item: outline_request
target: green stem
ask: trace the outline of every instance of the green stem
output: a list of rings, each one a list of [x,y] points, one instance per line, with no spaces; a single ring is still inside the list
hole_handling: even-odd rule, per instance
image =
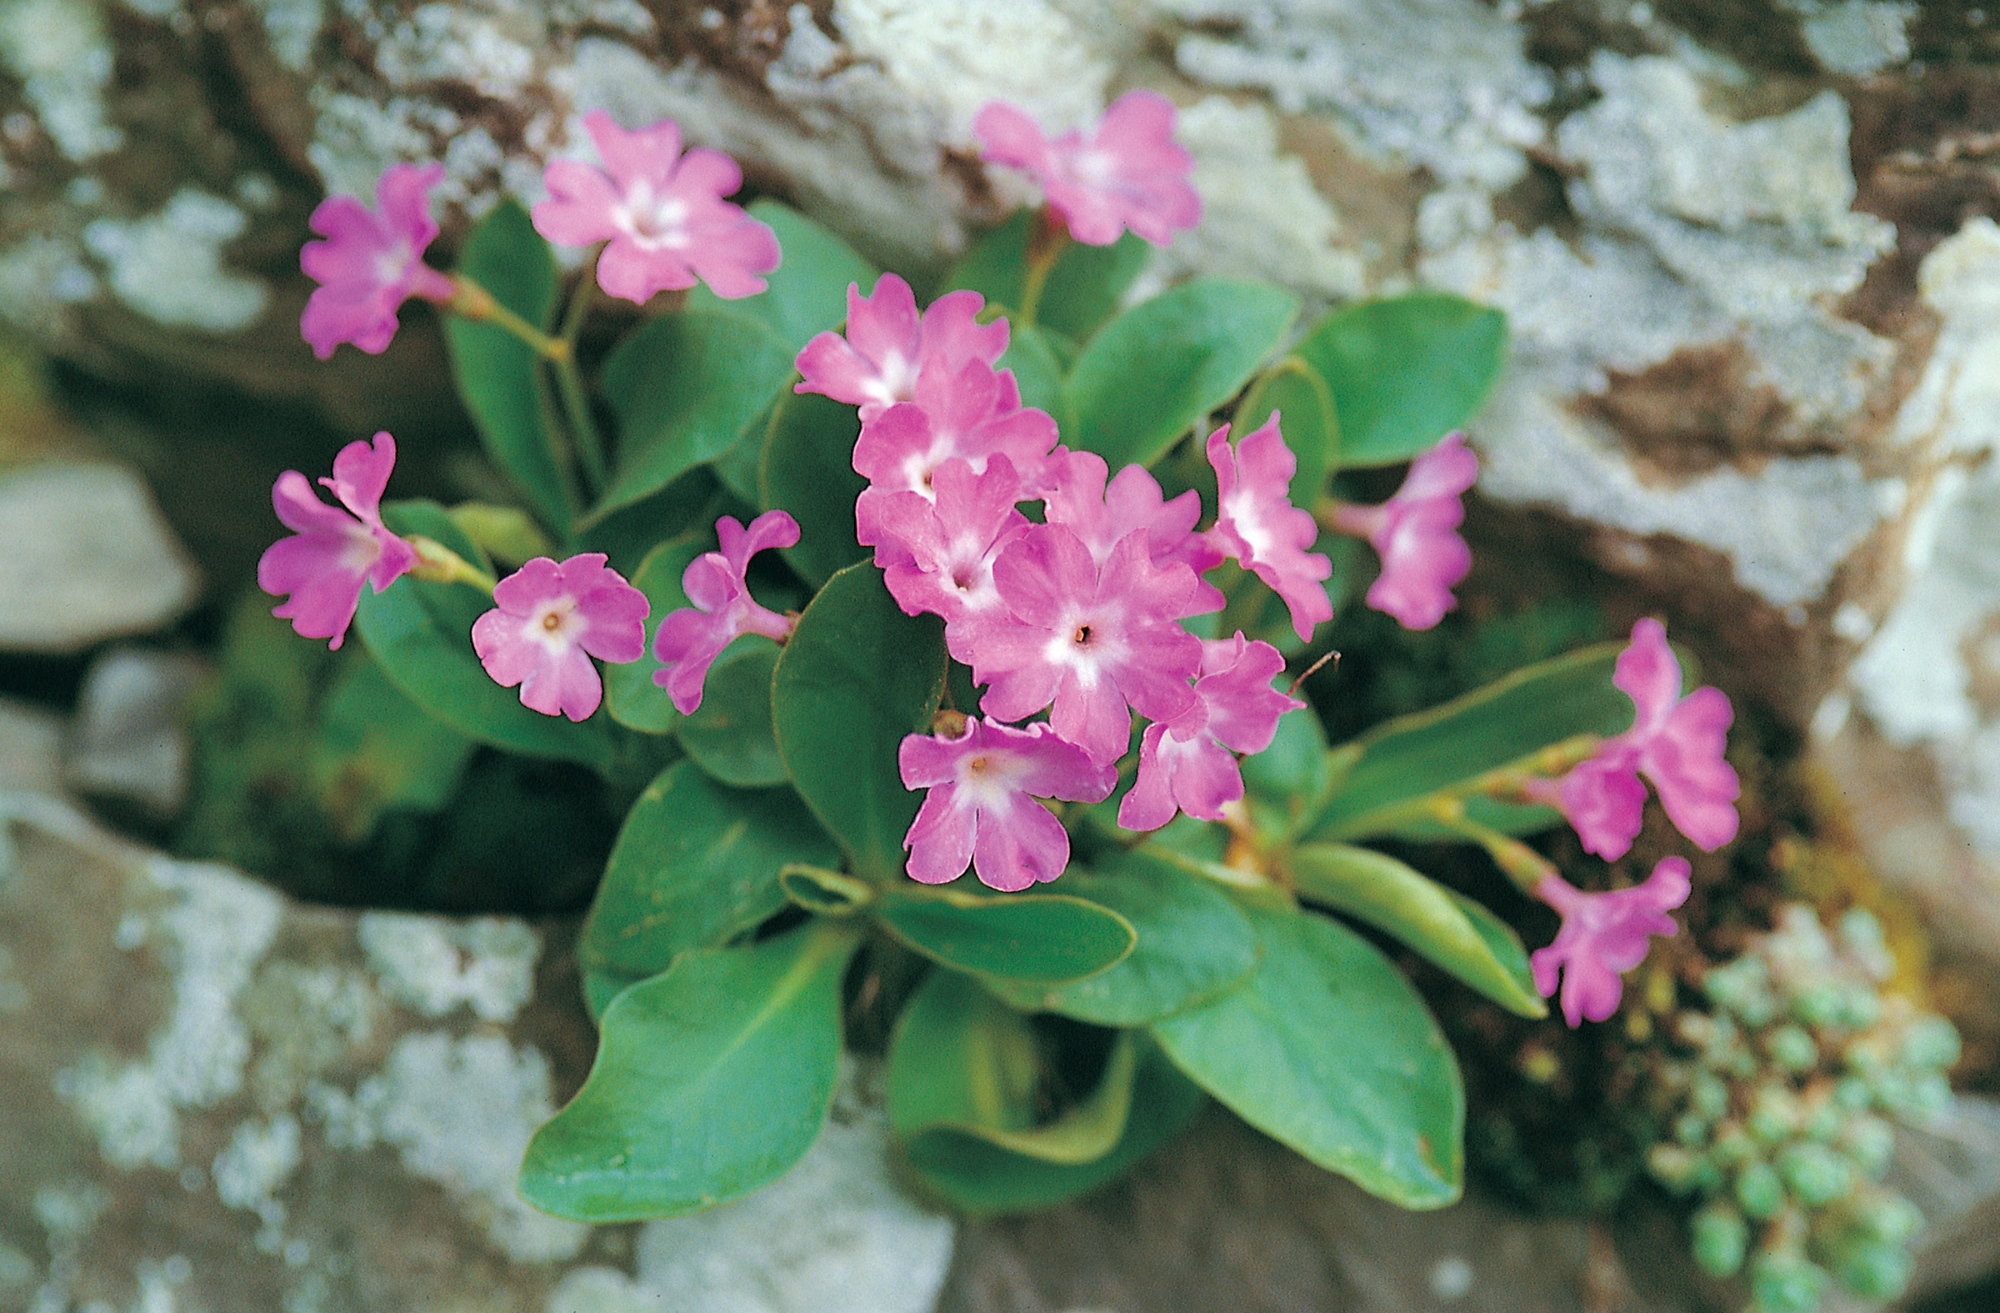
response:
[[[1018,310],[1019,321],[1025,324],[1034,324],[1041,296],[1051,271],[1071,239],[1066,220],[1045,204],[1037,217],[1035,230],[1030,236],[1026,254],[1026,267],[1022,304]]]
[[[424,581],[449,584],[458,583],[469,584],[491,594],[497,583],[495,576],[474,566],[451,549],[433,539],[419,535],[410,535],[405,540],[417,553],[417,561],[409,571],[411,577]]]
[[[1525,792],[1530,781],[1557,778],[1592,755],[1602,740],[1597,734],[1580,734],[1557,742],[1458,783],[1356,818],[1353,827],[1365,826],[1368,832],[1380,832],[1412,821],[1441,821],[1440,809],[1453,809],[1462,816],[1464,801],[1476,795],[1519,804],[1537,802]]]
[[[1462,807],[1448,804],[1439,808],[1430,818],[1446,829],[1478,845],[1489,854],[1503,873],[1524,893],[1533,898],[1546,878],[1559,874],[1553,864],[1519,840],[1471,820],[1464,813]]]
[[[594,493],[601,493],[607,485],[608,477],[604,443],[591,412],[588,394],[576,362],[575,344],[593,299],[596,282],[594,267],[579,280],[569,302],[558,340],[565,346],[564,354],[550,360],[568,425],[575,440],[585,479]]]
[[[573,355],[571,344],[563,339],[549,336],[506,307],[481,285],[462,273],[449,275],[455,291],[447,309],[469,320],[492,323],[524,342],[544,358],[553,361],[565,360]]]

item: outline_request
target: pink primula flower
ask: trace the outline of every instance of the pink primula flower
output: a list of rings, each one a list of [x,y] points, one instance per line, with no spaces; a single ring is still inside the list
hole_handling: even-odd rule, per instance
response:
[[[901,549],[885,567],[885,584],[906,614],[933,613],[946,619],[948,644],[959,622],[1002,605],[993,577],[993,563],[1003,546],[1030,523],[1018,510],[1019,480],[1006,456],[992,456],[983,474],[975,474],[966,459],[953,459],[939,466],[933,475],[934,503],[911,492],[884,493],[873,505],[877,536]]]
[[[930,481],[936,467],[953,458],[966,458],[975,474],[984,472],[988,457],[1004,453],[1023,480],[1038,472],[1057,440],[1056,422],[1042,410],[1022,407],[1012,371],[996,371],[983,360],[974,359],[955,370],[941,355],[927,359],[917,381],[914,401],[894,404],[863,425],[852,455],[853,469],[871,482],[871,492],[913,492],[930,501],[934,496]],[[869,534],[867,516],[857,512],[858,528]],[[876,545],[871,535],[859,539],[865,545]]]
[[[1150,90],[1133,90],[1114,102],[1088,136],[1074,129],[1051,141],[1027,113],[1002,102],[989,103],[976,114],[971,127],[984,146],[983,159],[1031,172],[1041,184],[1050,207],[1061,213],[1076,241],[1099,246],[1115,243],[1126,228],[1157,247],[1169,245],[1173,232],[1194,227],[1202,217],[1201,199],[1189,181],[1193,158],[1172,139],[1177,110],[1168,99]]]
[[[1083,751],[1039,723],[1019,728],[972,718],[959,738],[913,734],[904,739],[898,752],[901,777],[907,789],[929,789],[903,844],[910,854],[905,868],[912,878],[931,885],[955,880],[971,865],[984,885],[1014,893],[1058,877],[1069,858],[1069,837],[1058,819],[1037,798],[1098,802],[1108,796],[1116,781],[1115,765],[1095,765]]]
[[[1059,737],[1079,745],[1097,762],[1116,761],[1129,745],[1131,708],[1155,720],[1173,720],[1194,705],[1195,696],[1187,681],[1196,674],[1201,658],[1201,642],[1176,622],[1191,612],[1196,590],[1193,573],[1178,563],[1162,568],[1151,563],[1146,533],[1136,530],[1118,543],[1101,570],[1084,544],[1068,527],[1047,524],[1027,527],[1001,551],[993,570],[1003,605],[965,622],[960,648],[979,682],[990,684],[981,705],[988,716],[1015,722],[1053,704],[1050,722]]]
[[[605,169],[562,158],[548,163],[544,179],[550,198],[532,206],[534,228],[551,242],[575,247],[608,242],[597,263],[598,283],[606,293],[642,304],[660,290],[691,288],[699,277],[721,298],[740,298],[762,292],[767,284],[761,275],[779,267],[781,253],[774,231],[724,199],[742,186],[741,168],[727,155],[700,147],[682,154],[680,130],[671,119],[628,133],[600,109],[582,117]]]
[[[1531,968],[1537,988],[1546,997],[1554,997],[1561,974],[1561,1009],[1572,1029],[1584,1020],[1603,1021],[1615,1013],[1623,991],[1620,976],[1645,959],[1651,936],[1671,937],[1678,932],[1676,922],[1665,913],[1684,904],[1690,892],[1690,865],[1683,857],[1662,858],[1646,881],[1635,888],[1605,892],[1582,892],[1554,874],[1543,879],[1535,895],[1562,916],[1562,923],[1553,943],[1531,954]]]
[[[1457,603],[1450,591],[1471,569],[1471,551],[1457,532],[1464,515],[1461,496],[1476,480],[1479,463],[1460,432],[1453,432],[1414,460],[1401,487],[1386,503],[1372,507],[1344,504],[1335,510],[1334,529],[1367,540],[1381,559],[1381,570],[1364,599],[1370,607],[1394,617],[1405,629],[1422,630],[1434,627]]]
[[[1246,640],[1239,630],[1232,639],[1204,642],[1200,677],[1194,685],[1195,705],[1172,722],[1150,724],[1143,733],[1136,782],[1119,805],[1118,824],[1132,830],[1155,830],[1172,820],[1177,811],[1206,820],[1222,820],[1224,805],[1243,796],[1244,786],[1235,753],[1254,754],[1270,746],[1282,714],[1306,705],[1271,686],[1272,679],[1284,671],[1284,657],[1268,643]]]
[[[1129,464],[1107,483],[1108,465],[1093,452],[1064,450],[1045,464],[1052,487],[1044,498],[1046,521],[1067,525],[1089,549],[1101,568],[1118,541],[1136,528],[1147,531],[1150,557],[1157,566],[1178,560],[1199,575],[1222,563],[1226,556],[1207,536],[1193,532],[1201,513],[1200,494],[1192,489],[1168,501],[1156,479],[1141,465]],[[1226,601],[1213,584],[1201,579],[1195,615],[1222,609]]]
[[[1681,697],[1681,669],[1658,621],[1649,617],[1635,623],[1630,643],[1617,660],[1613,682],[1636,703],[1633,728],[1600,744],[1595,754],[1560,780],[1531,783],[1530,796],[1559,807],[1576,830],[1586,850],[1612,861],[1624,855],[1641,829],[1645,790],[1639,775],[1651,781],[1671,822],[1689,839],[1708,852],[1733,839],[1738,827],[1739,778],[1723,757],[1734,711],[1725,693],[1708,685]]]
[[[975,320],[985,301],[979,293],[962,289],[941,296],[919,316],[910,286],[895,273],[881,275],[870,298],[862,298],[856,284],[848,287],[846,333],[823,331],[806,344],[796,359],[802,379],[794,391],[818,393],[859,407],[860,419],[868,422],[895,403],[915,400],[917,380],[924,364],[935,357],[954,378],[973,359],[994,365],[1007,350],[1010,326],[1004,317],[982,326]]]
[[[697,557],[683,573],[682,588],[693,607],[674,610],[662,619],[654,643],[654,655],[666,667],[654,673],[654,682],[668,690],[677,712],[691,715],[701,703],[706,674],[714,659],[738,636],[752,632],[780,641],[790,636],[794,620],[757,604],[748,591],[745,576],[749,561],[758,551],[794,546],[800,539],[798,523],[785,511],[773,510],[756,517],[746,529],[735,517],[723,516],[715,525],[721,550]]]
[[[346,445],[333,460],[333,477],[320,480],[346,510],[324,504],[301,473],[286,470],[275,483],[272,496],[277,517],[296,534],[273,543],[262,555],[257,570],[258,585],[269,594],[290,596],[272,614],[289,619],[300,636],[330,639],[329,648],[339,649],[356,610],[364,580],[379,594],[415,564],[414,548],[383,526],[378,507],[394,464],[396,449],[392,435],[380,431],[371,443],[358,441]]]
[[[1278,593],[1287,605],[1299,639],[1309,641],[1315,624],[1332,619],[1333,607],[1323,583],[1333,572],[1328,557],[1310,551],[1319,530],[1310,512],[1291,506],[1288,489],[1297,460],[1283,440],[1276,411],[1264,424],[1230,449],[1228,424],[1210,434],[1205,451],[1218,479],[1218,519],[1212,531],[1218,545]]]
[[[429,213],[428,191],[445,176],[442,164],[393,164],[381,176],[376,186],[377,211],[371,211],[353,196],[339,195],[324,198],[309,217],[309,228],[326,240],[307,242],[300,252],[301,269],[318,283],[301,317],[301,333],[321,360],[329,359],[339,342],[349,342],[367,354],[383,353],[397,330],[399,306],[411,295],[441,303],[453,298],[451,279],[423,263],[422,254],[439,231]]]
[[[489,676],[502,687],[520,686],[520,702],[539,713],[581,721],[595,712],[602,699],[602,680],[590,657],[616,664],[637,660],[645,651],[645,620],[651,608],[646,597],[609,566],[603,553],[583,553],[559,563],[545,557],[532,559],[494,586],[495,608],[482,614],[472,626],[473,647]]]

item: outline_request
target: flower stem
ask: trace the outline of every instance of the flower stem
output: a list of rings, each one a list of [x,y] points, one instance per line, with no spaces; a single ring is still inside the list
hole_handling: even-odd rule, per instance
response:
[[[1026,252],[1026,265],[1022,304],[1017,311],[1021,323],[1034,324],[1041,296],[1051,271],[1071,239],[1067,223],[1054,209],[1045,204],[1036,217],[1034,230],[1030,236]]]
[[[529,345],[542,357],[551,361],[565,360],[573,355],[571,344],[565,339],[550,336],[510,310],[481,285],[462,273],[448,275],[453,283],[453,296],[446,308],[471,321],[492,323]]]
[[[1572,767],[1590,757],[1602,740],[1597,734],[1579,734],[1547,746],[1475,776],[1412,799],[1375,810],[1355,819],[1355,825],[1365,823],[1370,832],[1379,832],[1410,821],[1434,821],[1458,829],[1466,799],[1479,796],[1507,802],[1547,805],[1530,791],[1530,782],[1562,775]],[[1468,832],[1464,837],[1477,838]]]
[[[608,482],[604,443],[591,412],[588,394],[577,365],[575,345],[593,299],[596,281],[594,268],[580,278],[569,302],[558,339],[565,349],[561,356],[551,358],[551,364],[567,422],[575,441],[585,481],[593,493],[602,493]]]
[[[1535,898],[1545,879],[1558,874],[1554,864],[1519,840],[1472,820],[1465,815],[1462,802],[1448,801],[1436,808],[1430,818],[1444,828],[1484,849],[1504,874],[1525,894]]]
[[[418,559],[409,572],[412,577],[423,581],[448,584],[463,583],[477,587],[490,594],[497,584],[495,576],[477,568],[449,548],[433,539],[418,535],[411,535],[404,540],[415,550]]]

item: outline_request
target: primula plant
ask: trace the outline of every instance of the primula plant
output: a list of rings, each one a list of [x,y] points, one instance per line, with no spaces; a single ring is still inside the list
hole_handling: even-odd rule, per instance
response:
[[[583,119],[600,163],[553,162],[533,214],[503,203],[471,233],[451,274],[425,264],[436,166],[390,168],[375,200],[326,200],[302,264],[319,283],[302,326],[315,351],[387,349],[409,296],[440,305],[458,390],[516,500],[506,507],[386,500],[397,449],[388,433],[343,449],[321,496],[295,471],[273,489],[287,536],[267,551],[258,577],[300,634],[339,646],[351,626],[399,695],[463,737],[510,753],[582,763],[633,798],[579,944],[601,1043],[583,1089],[531,1142],[520,1189],[549,1212],[596,1221],[686,1213],[779,1177],[810,1147],[828,1110],[844,1037],[885,1045],[888,1110],[901,1164],[925,1191],[972,1213],[1035,1208],[1105,1182],[1169,1137],[1209,1096],[1307,1157],[1404,1206],[1442,1206],[1461,1192],[1464,1097],[1456,1063],[1419,995],[1375,943],[1392,938],[1513,1012],[1599,1022],[1690,890],[1688,862],[1670,855],[1635,889],[1579,888],[1521,837],[1567,822],[1604,858],[1629,849],[1650,790],[1690,844],[1713,850],[1735,834],[1737,779],[1723,758],[1729,701],[1689,682],[1657,621],[1331,748],[1301,689],[1342,696],[1326,629],[1351,595],[1413,629],[1437,625],[1472,561],[1458,528],[1478,462],[1462,433],[1498,370],[1505,328],[1496,312],[1429,293],[1356,305],[1302,326],[1292,293],[1249,281],[1195,280],[1134,300],[1145,255],[1201,216],[1169,102],[1143,90],[1120,99],[1094,129],[1050,138],[1019,109],[989,105],[972,124],[990,163],[1036,183],[1046,201],[983,235],[935,288],[875,268],[829,232],[772,201],[737,207],[738,167],[661,123],[628,132],[599,112]],[[1421,874],[1377,842],[1474,844],[1562,927],[1531,955],[1500,914]],[[599,359],[577,349],[598,292],[642,306],[639,325]],[[584,249],[566,305],[551,244]]]

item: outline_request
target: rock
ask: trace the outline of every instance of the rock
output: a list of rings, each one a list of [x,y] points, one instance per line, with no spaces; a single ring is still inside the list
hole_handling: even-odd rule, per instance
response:
[[[581,1082],[595,1044],[576,981],[572,926],[310,909],[221,866],[177,862],[111,837],[66,804],[43,793],[0,793],[0,820],[19,856],[0,884],[0,1123],[0,1307],[295,1310],[478,1309],[485,1313],[622,1313],[634,1309],[859,1310],[918,1313],[929,1304],[951,1254],[952,1224],[907,1202],[889,1186],[880,1105],[851,1082],[837,1118],[804,1164],[776,1188],[696,1219],[599,1229],[550,1217],[522,1203],[513,1186],[527,1137]]]
[[[0,793],[25,792],[55,792],[60,786],[64,724],[60,716],[30,704],[0,697]]]
[[[208,673],[208,663],[192,656],[119,647],[95,659],[84,678],[64,768],[64,783],[76,792],[133,804],[152,820],[171,820],[185,802],[190,778],[190,749],[184,714],[185,701]]]
[[[0,523],[8,527],[0,543],[0,651],[60,654],[77,652],[110,638],[147,632],[162,626],[192,605],[200,591],[197,573],[156,508],[144,482],[124,467],[107,464],[28,465],[0,473]]]

